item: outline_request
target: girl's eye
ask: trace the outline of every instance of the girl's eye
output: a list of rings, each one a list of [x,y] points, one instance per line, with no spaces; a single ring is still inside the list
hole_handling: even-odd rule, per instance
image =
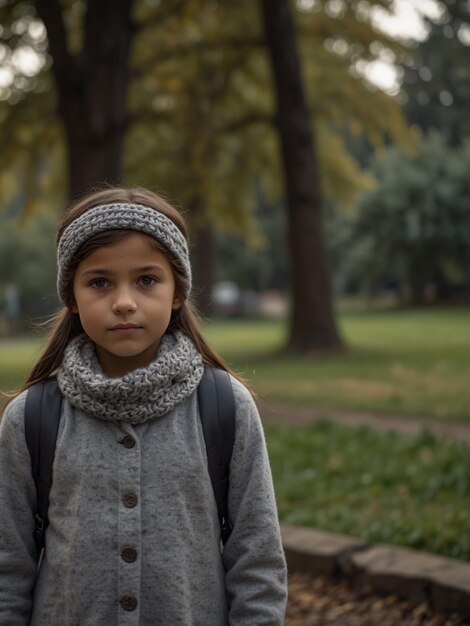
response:
[[[90,281],[90,286],[91,286],[97,289],[101,289],[105,288],[108,284],[107,280],[103,278],[97,278]]]
[[[139,282],[142,286],[147,287],[151,287],[155,285],[157,281],[154,277],[150,276],[141,276],[143,277],[139,278]]]

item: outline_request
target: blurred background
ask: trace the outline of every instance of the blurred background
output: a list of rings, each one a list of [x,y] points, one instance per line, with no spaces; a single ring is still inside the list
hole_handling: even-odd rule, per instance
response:
[[[164,194],[184,211],[190,224],[196,298],[210,341],[257,392],[269,447],[282,521],[409,546],[470,560],[470,389],[470,10],[468,0],[245,0],[234,3],[211,0],[0,0],[0,389],[18,387],[45,341],[37,326],[56,309],[54,236],[57,219],[71,200],[103,182],[142,185]],[[345,427],[350,415],[369,417],[375,426]],[[393,421],[413,424],[418,435],[410,436],[393,427]],[[464,435],[451,436],[456,423]]]

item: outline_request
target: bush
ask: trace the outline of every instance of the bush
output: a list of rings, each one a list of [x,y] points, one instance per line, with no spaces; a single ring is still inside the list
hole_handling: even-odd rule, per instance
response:
[[[434,133],[424,140],[417,154],[406,154],[393,147],[382,160],[376,162],[373,169],[379,184],[375,188],[365,193],[360,203],[358,216],[351,227],[349,251],[345,269],[350,283],[358,283],[364,288],[372,292],[386,285],[394,285],[404,298],[410,297],[413,302],[422,302],[433,295],[437,298],[444,298],[457,293],[470,291],[469,263],[470,259],[470,142],[452,150],[448,148],[441,135]]]

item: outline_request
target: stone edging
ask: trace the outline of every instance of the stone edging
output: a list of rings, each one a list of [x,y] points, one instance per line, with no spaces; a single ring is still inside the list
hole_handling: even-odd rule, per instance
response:
[[[360,584],[369,584],[379,592],[401,596],[417,603],[425,601],[437,612],[447,613],[456,612],[464,618],[470,617],[470,564],[448,558],[401,547],[378,544],[372,545],[355,538],[302,527],[298,527],[282,524],[281,529],[284,548],[290,573],[301,570],[315,575],[332,576],[345,576]]]

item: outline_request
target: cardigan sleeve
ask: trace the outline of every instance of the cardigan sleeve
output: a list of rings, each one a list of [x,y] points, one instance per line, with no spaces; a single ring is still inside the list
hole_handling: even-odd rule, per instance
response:
[[[37,572],[37,560],[33,534],[34,526],[34,514],[36,502],[36,492],[31,470],[31,462],[25,439],[24,428],[24,409],[26,393],[22,393],[7,406],[0,424],[0,624],[11,626],[25,626],[29,625],[32,608],[32,594]]]
[[[287,581],[286,564],[282,546],[271,472],[261,423],[256,406],[249,392],[237,381],[232,379],[236,404],[236,429],[235,442],[230,467],[230,478],[228,504],[233,530],[224,548],[223,557],[225,572],[225,583],[229,607],[229,626],[238,626],[249,624],[279,626],[283,625],[287,598]]]

